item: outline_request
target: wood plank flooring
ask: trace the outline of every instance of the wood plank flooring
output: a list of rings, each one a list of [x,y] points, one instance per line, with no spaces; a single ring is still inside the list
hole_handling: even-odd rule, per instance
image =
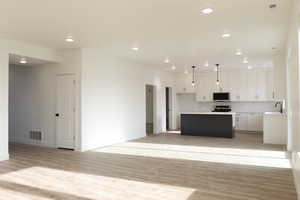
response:
[[[0,200],[28,199],[41,200],[51,199],[62,200],[167,200],[296,200],[296,193],[293,181],[292,171],[288,166],[288,160],[283,146],[263,145],[261,135],[250,133],[240,133],[234,140],[211,138],[182,136],[174,134],[164,134],[152,136],[83,153],[17,144],[10,144],[10,161],[0,162]]]

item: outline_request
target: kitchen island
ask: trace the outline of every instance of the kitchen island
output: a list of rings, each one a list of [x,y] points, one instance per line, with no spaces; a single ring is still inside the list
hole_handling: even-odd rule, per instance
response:
[[[192,112],[188,113],[181,113],[181,134],[183,135],[198,136],[219,137],[228,138],[233,138],[234,136],[235,122],[235,114],[237,113],[229,112],[195,112]]]

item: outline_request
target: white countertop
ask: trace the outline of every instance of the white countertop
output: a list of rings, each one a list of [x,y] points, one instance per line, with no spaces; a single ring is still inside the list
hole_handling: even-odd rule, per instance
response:
[[[236,113],[234,112],[184,112],[180,114],[192,114],[207,115],[236,115]]]
[[[286,116],[286,114],[285,113],[275,112],[265,112],[264,115],[265,115],[269,116],[267,115],[274,116]]]

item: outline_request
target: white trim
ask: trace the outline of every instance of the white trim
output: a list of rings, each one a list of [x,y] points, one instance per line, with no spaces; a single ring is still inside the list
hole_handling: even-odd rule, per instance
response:
[[[56,145],[52,143],[41,141],[34,141],[27,138],[26,139],[24,138],[11,138],[9,142],[13,143],[17,143],[29,145],[38,146],[43,147],[56,148]]]
[[[300,178],[299,176],[300,174],[297,174],[300,172],[297,172],[297,162],[300,167],[300,159],[298,153],[294,152],[292,152],[292,156],[291,160],[292,170],[293,173],[295,186],[298,198],[299,200],[300,198]]]
[[[0,161],[4,161],[9,160],[9,154],[5,154],[7,155],[0,155]]]

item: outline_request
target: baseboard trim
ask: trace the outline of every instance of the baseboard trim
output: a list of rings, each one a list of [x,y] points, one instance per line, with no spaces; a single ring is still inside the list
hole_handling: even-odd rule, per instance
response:
[[[7,155],[0,155],[0,161],[4,161],[9,160],[9,154],[5,154]]]
[[[298,199],[300,200],[300,180],[297,171],[297,163],[298,161],[300,166],[300,159],[298,153],[294,152],[292,152],[292,156],[291,160],[292,170],[294,178],[294,181],[296,189]]]
[[[16,138],[14,138],[9,141],[13,143],[18,143],[23,144],[36,146],[45,147],[56,148],[56,145],[51,143],[49,143],[42,141],[38,142],[36,141],[32,141],[28,139]]]

